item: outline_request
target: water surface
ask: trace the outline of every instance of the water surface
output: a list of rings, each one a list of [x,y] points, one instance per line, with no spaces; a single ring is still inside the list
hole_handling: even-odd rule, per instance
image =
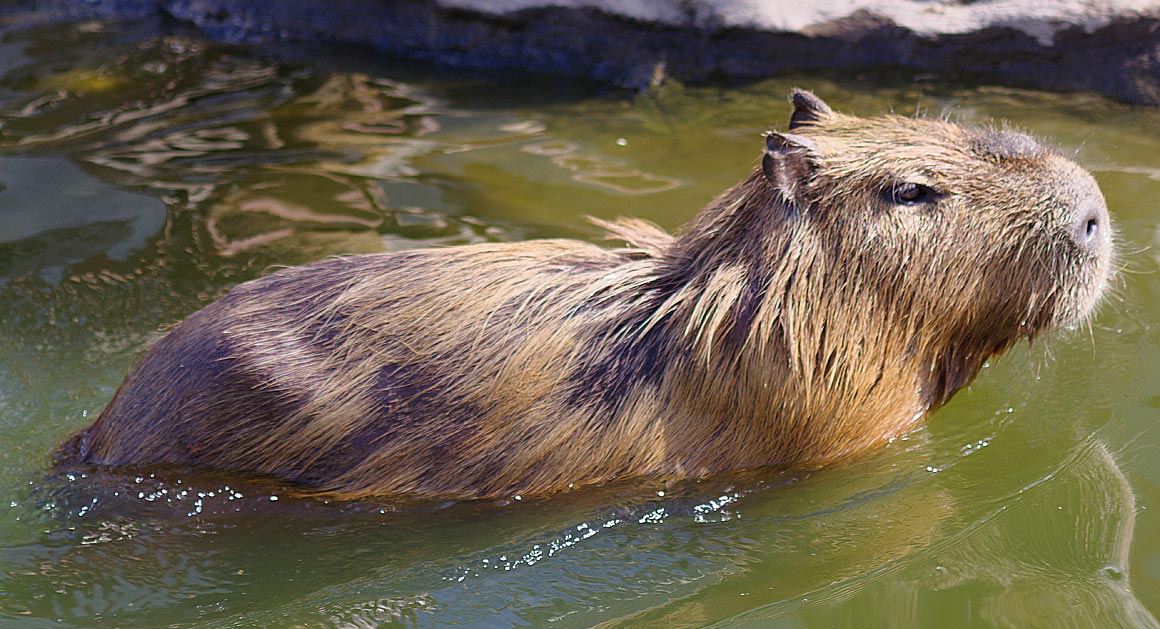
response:
[[[739,86],[688,88],[672,85],[644,95],[546,77],[462,74],[431,67],[400,65],[348,50],[232,48],[146,23],[90,23],[36,27],[11,22],[0,27],[0,623],[9,626],[291,626],[362,627],[393,623],[429,626],[945,626],[1155,626],[1160,604],[1160,433],[1160,231],[1160,113],[1082,94],[1060,95],[884,77],[797,77]],[[339,254],[559,236],[599,239],[584,217],[640,216],[674,229],[756,163],[766,128],[784,127],[790,86],[812,87],[837,109],[863,115],[920,110],[976,123],[1005,120],[1056,142],[1094,172],[1107,196],[1125,256],[1114,292],[1090,327],[1004,355],[920,430],[863,459],[808,475],[765,472],[669,487],[631,482],[537,501],[399,506],[325,503],[293,499],[277,486],[214,476],[187,478],[150,469],[107,483],[50,476],[51,451],[104,407],[135,356],[172,324],[239,283],[277,267]]]

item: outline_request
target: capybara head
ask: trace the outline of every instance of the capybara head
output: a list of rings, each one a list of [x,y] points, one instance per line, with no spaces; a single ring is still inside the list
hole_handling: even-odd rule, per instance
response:
[[[799,91],[794,97],[795,112],[791,127],[799,136],[804,153],[793,152],[794,138],[771,134],[763,168],[775,170],[787,157],[812,171],[798,191],[804,207],[818,209],[817,225],[852,255],[845,265],[870,281],[912,290],[893,293],[907,300],[914,295],[917,308],[946,319],[947,328],[987,327],[992,335],[1016,329],[1028,336],[1050,324],[1074,324],[1090,312],[1110,273],[1111,231],[1106,206],[1094,179],[1076,164],[1020,132],[970,129],[940,121],[895,117],[867,120],[835,114],[817,98]]]
[[[1111,272],[1112,232],[1103,198],[1091,176],[1059,153],[1016,131],[970,128],[943,121],[890,116],[868,119],[838,114],[809,92],[796,91],[788,133],[768,133],[763,156],[751,174],[704,209],[676,237],[636,220],[604,224],[633,247],[609,250],[574,241],[533,241],[347,257],[293,268],[245,284],[183,322],[143,358],[97,421],[65,448],[66,459],[99,464],[168,463],[269,473],[334,496],[401,495],[472,497],[543,493],[624,476],[682,478],[759,465],[817,465],[865,450],[902,434],[973,378],[986,359],[1051,327],[1077,324],[1090,314]]]
[[[1074,326],[1090,314],[1107,281],[1112,263],[1112,232],[1105,203],[1092,176],[1059,153],[1018,131],[969,128],[945,121],[890,116],[868,119],[839,114],[810,92],[795,91],[789,133],[769,132],[760,169],[717,201],[718,212],[699,215],[685,235],[690,256],[698,246],[718,258],[722,248],[760,246],[775,275],[767,295],[779,304],[767,314],[781,323],[766,330],[785,347],[795,370],[831,384],[852,377],[850,360],[920,362],[925,373],[920,384],[928,406],[937,406],[972,378],[987,357],[1053,326]],[[858,387],[869,387],[873,381],[855,380]]]

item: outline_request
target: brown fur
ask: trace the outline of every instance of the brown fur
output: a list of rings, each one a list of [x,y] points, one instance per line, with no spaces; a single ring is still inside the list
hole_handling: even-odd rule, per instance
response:
[[[492,497],[539,494],[620,477],[688,478],[754,466],[820,465],[866,450],[906,432],[973,378],[984,361],[1024,337],[1088,316],[1106,282],[1112,254],[1105,204],[1092,178],[1072,162],[1019,133],[969,129],[941,121],[888,117],[864,119],[834,113],[811,93],[795,92],[791,134],[770,133],[761,166],[707,207],[676,237],[640,220],[601,224],[630,247],[609,250],[567,239],[484,245],[330,259],[247,282],[180,324],[145,355],[96,422],[73,439],[63,458],[71,463],[192,465],[267,473],[330,496]],[[895,191],[908,182],[934,190],[923,202],[907,204]],[[1096,223],[1096,239],[1083,246],[1074,235],[1085,220]]]

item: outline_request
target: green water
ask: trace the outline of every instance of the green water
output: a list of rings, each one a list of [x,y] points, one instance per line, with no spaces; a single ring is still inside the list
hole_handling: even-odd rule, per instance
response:
[[[1160,605],[1160,212],[1160,113],[1094,97],[850,76],[841,81],[804,77],[726,88],[666,87],[646,96],[549,78],[455,74],[436,68],[391,65],[368,54],[335,51],[233,49],[178,35],[159,36],[150,24],[82,24],[33,28],[0,23],[0,626],[366,627],[388,622],[426,626],[693,626],[816,627],[1156,626]],[[168,326],[241,282],[271,269],[336,254],[551,236],[598,238],[583,216],[635,215],[675,228],[753,165],[762,146],[759,132],[787,120],[787,91],[794,83],[813,88],[839,110],[866,115],[919,109],[968,121],[1007,120],[1057,142],[1096,174],[1117,225],[1124,268],[1093,326],[1003,356],[918,432],[858,461],[797,477],[768,472],[668,488],[635,482],[577,492],[548,500],[393,507],[290,500],[278,488],[213,477],[130,476],[113,485],[49,475],[53,447],[104,407],[133,358]]]

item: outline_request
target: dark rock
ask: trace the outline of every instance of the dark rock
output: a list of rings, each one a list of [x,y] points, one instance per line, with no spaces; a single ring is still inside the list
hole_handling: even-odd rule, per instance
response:
[[[823,1],[784,6],[728,0],[640,0],[630,3],[595,0],[441,0],[71,0],[19,0],[0,9],[10,19],[62,20],[166,15],[192,23],[213,39],[230,42],[303,41],[365,45],[393,56],[466,68],[527,70],[593,78],[640,88],[667,77],[694,82],[716,77],[759,78],[792,71],[890,66],[925,72],[970,75],[999,82],[1060,90],[1091,90],[1134,103],[1160,104],[1160,1],[1109,0],[1099,3],[1070,0],[1022,5],[1011,0],[881,0],[862,2],[857,10],[842,12],[845,3]]]

